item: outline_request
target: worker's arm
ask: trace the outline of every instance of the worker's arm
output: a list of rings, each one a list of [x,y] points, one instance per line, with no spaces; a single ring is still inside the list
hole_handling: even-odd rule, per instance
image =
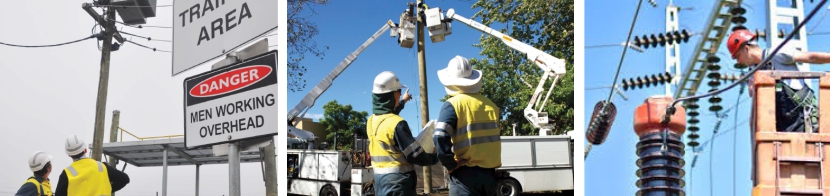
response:
[[[401,97],[403,99],[399,100],[399,102],[398,106],[393,109],[393,113],[397,115],[404,109],[405,105],[408,101],[412,99],[410,94],[408,93],[409,89],[407,89]]]
[[[62,172],[59,177],[57,186],[54,193],[55,196],[67,196],[68,180],[65,170],[62,170]]]
[[[412,164],[422,165],[427,166],[437,164],[437,160],[433,154],[429,154],[425,153],[419,143],[416,142],[412,135],[407,122],[405,121],[400,121],[396,126],[393,138],[397,144],[397,148],[402,152],[408,162]]]
[[[400,100],[398,106],[394,108],[392,112],[397,115],[399,115],[399,114],[405,107],[405,105],[406,101],[402,100]]]
[[[13,195],[18,196],[39,196],[38,193],[37,186],[32,183],[25,183],[25,184],[21,186],[21,188]]]
[[[830,63],[830,53],[822,52],[798,52],[800,53],[795,53],[793,56],[793,60],[797,62],[805,63],[818,64],[823,64]]]
[[[111,183],[112,191],[113,192],[115,192],[120,190],[126,186],[130,181],[130,180],[129,176],[125,173],[120,171],[113,167],[107,164],[103,164],[107,167],[108,176]]]
[[[454,170],[458,165],[454,157],[454,154],[452,150],[453,145],[451,139],[455,129],[456,129],[457,119],[453,106],[449,102],[445,102],[440,111],[438,120],[434,131],[433,138],[437,153],[437,158],[448,171]]]

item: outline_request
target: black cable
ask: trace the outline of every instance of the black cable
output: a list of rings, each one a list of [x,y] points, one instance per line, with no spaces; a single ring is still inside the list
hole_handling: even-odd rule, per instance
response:
[[[156,41],[167,42],[171,42],[173,41],[167,40],[163,40],[155,39],[155,40],[150,37],[146,37],[137,35],[122,31],[118,31],[121,33],[122,33],[133,36],[143,38],[148,40],[149,41]]]
[[[136,7],[134,8],[147,7],[171,7],[174,5],[165,5],[147,6],[133,6],[115,5],[105,5],[95,4],[92,6],[97,7],[107,7],[122,8],[126,8],[131,7],[129,8]]]
[[[103,36],[103,34],[96,34],[88,36],[88,37],[77,40],[64,43],[55,44],[47,45],[19,45],[6,43],[0,42],[0,44],[9,46],[18,47],[30,48],[47,47],[51,47],[58,46],[75,43],[89,39],[98,37],[99,36]]]
[[[719,94],[732,88],[745,81],[756,72],[763,66],[755,66],[750,72],[735,82],[724,88],[709,92],[705,94],[692,96],[683,97],[679,98],[670,104],[668,109],[666,110],[666,114],[663,120],[663,123],[669,123],[671,115],[673,115],[676,110],[675,105],[680,102],[692,99],[698,99],[707,97]],[[810,21],[817,11],[823,7],[827,0],[822,0],[805,18],[802,22],[795,27],[793,31],[789,33],[787,37],[774,49],[770,55],[767,55],[759,65],[766,65],[779,51],[785,45],[795,36],[798,31],[796,30],[802,29],[808,21]]]
[[[643,0],[639,0],[637,7],[635,11],[634,17],[631,23],[629,31],[626,39],[625,46],[622,53],[617,69],[616,69],[614,78],[611,87],[615,87],[617,84],[617,80],[619,79],[619,75],[628,49],[630,44],[631,37],[640,11]],[[614,93],[615,88],[610,89],[608,97],[601,108],[598,116],[603,116],[605,112],[608,108],[609,102],[610,104]],[[597,123],[600,123],[600,119],[590,124],[587,131],[590,132],[595,128]],[[586,156],[587,158],[587,153]]]
[[[124,40],[127,42],[132,43],[139,46],[149,49],[153,50],[154,51],[162,52],[166,52],[170,53],[170,51],[161,50],[154,48],[153,48],[139,44],[135,42],[128,40]]]
[[[631,39],[633,32],[643,0],[639,0],[638,3],[632,23],[631,23],[629,31],[626,40],[626,45],[628,45]],[[616,86],[616,85],[622,65],[628,49],[628,47],[624,47],[615,75],[611,86]],[[609,93],[609,95],[605,103],[610,103],[612,97],[614,93],[613,88]],[[602,107],[606,107],[607,104],[606,104]]]
[[[714,195],[713,192],[714,189],[713,184],[713,172],[712,165],[714,150],[715,137],[714,136],[718,134],[718,129],[720,128],[722,121],[722,119],[728,117],[722,113],[718,116],[718,120],[713,130],[713,133],[710,145],[709,162],[709,171],[710,195]]]

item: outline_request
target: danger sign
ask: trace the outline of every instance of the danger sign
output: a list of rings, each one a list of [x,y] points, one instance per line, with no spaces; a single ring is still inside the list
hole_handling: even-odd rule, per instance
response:
[[[249,139],[257,137],[275,135],[278,129],[277,100],[277,51],[273,51],[236,64],[224,67],[187,78],[184,82],[185,106],[185,147],[190,148]]]

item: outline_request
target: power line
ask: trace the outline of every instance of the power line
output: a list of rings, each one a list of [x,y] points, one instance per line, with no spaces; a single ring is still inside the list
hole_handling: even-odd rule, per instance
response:
[[[51,47],[58,46],[75,43],[89,39],[94,38],[103,38],[104,35],[100,33],[98,34],[90,35],[90,36],[77,40],[63,43],[46,45],[22,45],[12,44],[1,42],[0,43],[0,44],[9,46],[18,47],[30,48],[47,47]]]
[[[170,53],[170,51],[161,50],[154,48],[153,48],[139,44],[135,42],[128,40],[124,40],[127,42],[129,42],[142,47],[153,50],[153,51],[164,52]]]
[[[156,41],[167,42],[171,42],[173,41],[167,40],[155,39],[155,40],[150,37],[146,37],[133,34],[122,31],[120,31],[118,32],[122,33],[133,36],[146,39],[149,41]]]
[[[174,5],[165,5],[147,6],[135,6],[117,5],[103,5],[97,4],[99,5],[92,5],[95,7],[106,7],[123,8],[129,8],[136,7],[134,8],[149,7],[171,7]]]

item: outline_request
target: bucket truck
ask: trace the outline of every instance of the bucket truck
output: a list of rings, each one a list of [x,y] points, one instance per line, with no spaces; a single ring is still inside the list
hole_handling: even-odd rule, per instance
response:
[[[536,88],[528,105],[524,110],[524,116],[533,126],[539,129],[541,136],[501,136],[503,166],[498,169],[501,195],[518,195],[524,191],[573,190],[573,139],[569,136],[547,136],[547,132],[553,128],[546,112],[538,112],[545,105],[556,82],[566,73],[564,60],[555,57],[482,24],[455,14],[453,9],[449,9],[445,17],[439,8],[425,9],[426,23],[432,43],[440,42],[452,33],[450,21],[459,21],[473,28],[498,38],[508,46],[523,53],[543,71],[543,76]],[[410,48],[414,45],[415,20],[404,13],[399,24],[395,24],[390,20],[357,49],[351,53],[306,95],[288,114],[288,133],[309,144],[305,149],[289,149],[287,153],[289,178],[288,192],[292,194],[311,195],[348,195],[342,193],[349,192],[353,195],[371,194],[372,172],[370,167],[356,167],[356,165],[368,165],[368,160],[357,160],[362,158],[346,151],[324,150],[315,150],[311,144],[316,138],[312,133],[295,127],[314,104],[317,98],[329,88],[337,77],[370,45],[386,31],[392,29],[391,36],[396,38],[401,47]],[[418,141],[431,142],[431,139],[419,139],[425,135],[431,137],[432,129],[423,130]],[[554,84],[547,88],[545,99],[541,96],[545,89],[545,84],[548,79],[552,79]]]

